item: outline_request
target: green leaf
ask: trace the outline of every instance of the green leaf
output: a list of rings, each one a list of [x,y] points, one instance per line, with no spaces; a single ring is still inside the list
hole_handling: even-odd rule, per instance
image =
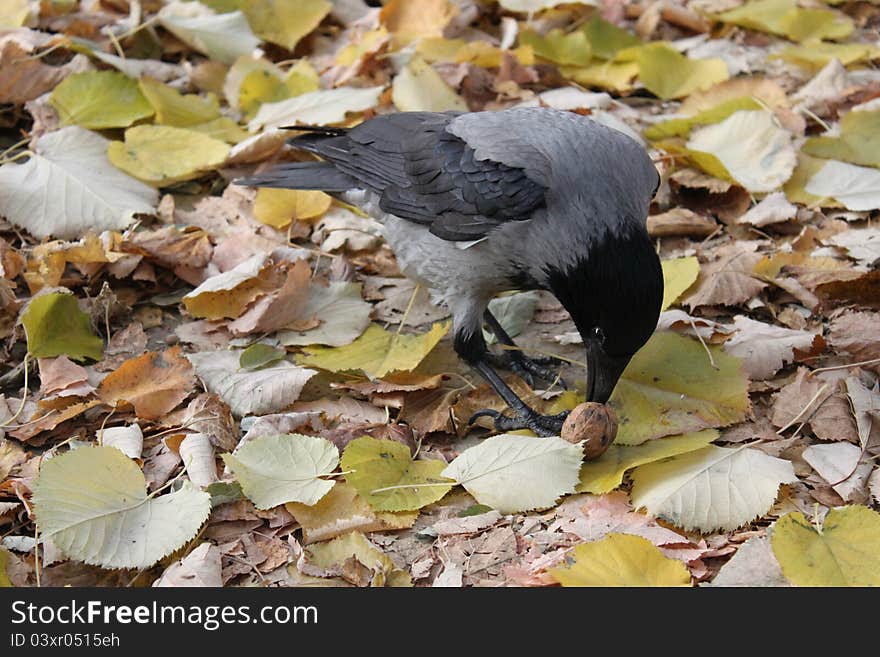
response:
[[[265,40],[293,51],[298,42],[317,27],[332,8],[332,4],[326,0],[243,0],[242,9],[251,27],[258,36]]]
[[[864,506],[847,506],[830,510],[819,528],[811,523],[799,512],[791,512],[775,523],[771,540],[773,551],[786,578],[797,586],[880,586],[880,514]]]
[[[637,445],[653,438],[697,431],[706,428],[726,426],[744,418],[749,411],[748,380],[738,359],[713,346],[708,347],[718,369],[713,368],[704,348],[698,341],[670,332],[657,332],[635,356],[626,369],[615,390],[610,401],[620,420],[616,444]]]
[[[488,505],[503,513],[510,513],[552,507],[561,495],[574,492],[583,455],[583,443],[571,444],[558,437],[537,438],[512,434],[494,436],[475,446],[467,449],[451,462],[441,474],[458,482],[481,503]]]
[[[669,260],[661,261],[664,283],[664,294],[661,306],[661,311],[665,311],[679,299],[691,286],[697,280],[700,270],[699,262],[696,256],[689,256]]]
[[[448,482],[440,474],[447,464],[438,460],[413,461],[408,448],[397,441],[377,439],[365,436],[349,442],[344,451],[341,463],[346,479],[373,508],[380,511],[398,511],[415,510],[441,499],[453,486],[454,482],[449,481],[447,485],[437,486]],[[377,489],[393,488],[392,490],[377,491]],[[430,485],[420,487],[421,483]]]
[[[447,332],[449,328],[449,323],[435,323],[427,333],[419,335],[396,334],[373,324],[358,338],[350,344],[342,347],[324,347],[314,346],[306,348],[306,353],[297,359],[298,364],[313,366],[333,372],[360,370],[372,378],[379,378],[394,371],[411,371],[421,362]]]
[[[212,483],[205,487],[205,491],[211,496],[211,507],[215,508],[220,505],[237,501],[243,499],[244,495],[239,482],[223,482],[221,481]]]
[[[708,109],[687,118],[674,119],[655,124],[644,131],[645,138],[655,141],[672,137],[687,137],[693,128],[697,126],[709,125],[721,122],[738,110],[758,110],[763,109],[763,105],[751,97],[743,97],[728,100]]]
[[[706,446],[718,437],[718,432],[713,430],[705,430],[698,432],[648,441],[636,446],[619,445],[613,444],[597,459],[583,463],[580,472],[580,481],[576,492],[599,494],[610,492],[621,484],[625,472],[632,468],[673,456],[697,450]]]
[[[681,561],[666,557],[659,548],[643,537],[627,534],[609,533],[606,537],[598,541],[578,545],[566,555],[565,564],[547,571],[553,578],[565,587],[598,587],[621,586],[634,587],[691,586],[691,575]]]
[[[586,36],[591,48],[592,54],[596,57],[608,60],[613,59],[619,51],[632,47],[639,46],[643,43],[637,36],[595,15],[581,29]]]
[[[590,43],[585,32],[577,31],[566,34],[560,29],[553,29],[543,36],[534,31],[524,30],[519,33],[519,44],[533,47],[535,55],[558,64],[578,66],[588,66],[592,59]]]
[[[795,41],[801,41],[845,38],[853,31],[853,21],[846,16],[838,12],[826,9],[802,8],[798,6],[797,0],[755,0],[721,14],[717,17],[723,22],[788,37]]]
[[[198,490],[188,482],[175,492],[157,497],[147,496],[145,477],[137,464],[114,447],[95,446],[78,448],[43,462],[39,475],[33,487],[33,497],[41,539],[50,538],[70,558],[107,568],[147,568],[183,545],[193,537],[210,513],[210,495]]]
[[[307,505],[313,505],[333,487],[334,481],[319,478],[332,474],[339,462],[338,450],[333,444],[322,438],[298,434],[263,435],[246,443],[234,454],[223,454],[222,458],[235,475],[245,495],[260,509],[267,509],[289,502],[300,502]]]
[[[806,68],[817,71],[823,68],[834,59],[838,59],[844,66],[874,60],[880,58],[880,47],[867,43],[850,43],[840,44],[821,42],[814,42],[787,48],[768,57],[768,59],[782,59]]]
[[[517,337],[531,321],[540,298],[539,294],[534,291],[529,291],[502,296],[491,300],[488,307],[491,312],[512,339]],[[484,330],[484,337],[488,344],[494,344],[496,340],[494,334]]]
[[[880,111],[850,111],[840,120],[840,135],[836,137],[816,137],[807,139],[802,148],[803,152],[816,157],[845,161],[853,164],[876,167],[880,166]]]
[[[631,495],[634,508],[645,507],[649,513],[685,529],[696,529],[707,532],[717,529],[732,530],[767,513],[775,500],[780,485],[797,481],[791,462],[770,456],[756,449],[744,448],[726,448],[710,445],[699,450],[673,456],[665,460],[640,466],[633,471],[632,478],[634,483]]]
[[[178,127],[188,127],[208,122],[220,117],[219,105],[215,97],[211,94],[206,100],[195,94],[185,95],[165,84],[149,77],[142,77],[139,83],[141,92],[155,111],[157,123]]]
[[[257,343],[250,346],[242,351],[239,360],[240,367],[245,370],[254,370],[269,364],[277,362],[285,358],[287,352],[283,349],[280,349],[264,343]]]
[[[142,125],[126,129],[124,142],[114,141],[109,144],[107,156],[115,166],[138,179],[156,186],[163,186],[197,177],[206,171],[217,167],[224,162],[229,152],[229,145],[196,131],[168,126]]]
[[[117,72],[111,71],[91,71],[69,75],[52,92],[49,101],[59,114],[62,124],[67,125],[73,124],[90,129],[100,129],[126,127],[139,120],[152,116],[155,112],[140,90],[137,81]]]
[[[370,578],[369,581],[359,583],[374,586],[412,586],[408,574],[396,568],[390,558],[374,546],[361,532],[353,531],[328,541],[310,545],[304,549],[306,563],[302,568],[304,573],[325,577],[346,575],[346,564],[356,562],[355,573]]]
[[[660,98],[665,100],[685,97],[695,91],[707,89],[720,82],[727,80],[729,76],[726,63],[720,59],[691,59],[681,54],[667,43],[655,42],[639,48],[639,78],[648,90]]]
[[[103,341],[92,333],[88,314],[80,310],[76,299],[73,295],[64,293],[51,293],[34,297],[21,317],[26,333],[29,353],[36,358],[49,358],[64,355],[76,360],[92,359],[101,360],[103,353]]]

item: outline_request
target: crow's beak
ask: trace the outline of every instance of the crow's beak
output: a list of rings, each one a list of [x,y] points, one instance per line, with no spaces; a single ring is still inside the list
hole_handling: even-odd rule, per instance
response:
[[[608,355],[602,345],[595,339],[586,339],[588,369],[587,374],[587,401],[601,403],[607,403],[622,373],[631,359],[630,355],[620,357]]]

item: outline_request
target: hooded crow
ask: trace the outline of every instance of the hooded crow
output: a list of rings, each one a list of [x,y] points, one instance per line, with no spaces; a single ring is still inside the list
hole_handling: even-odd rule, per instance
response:
[[[553,377],[545,362],[529,359],[515,349],[505,349],[501,358],[490,353],[483,337],[483,323],[509,348],[516,346],[487,308],[492,297],[509,290],[546,290],[552,292],[570,314],[585,344],[587,361],[586,401],[606,403],[629,360],[654,332],[663,294],[662,269],[644,224],[660,177],[643,147],[628,136],[578,114],[543,108],[517,108],[495,112],[454,113],[407,112],[378,116],[350,129],[295,126],[306,133],[289,141],[293,147],[318,155],[322,161],[287,163],[265,173],[236,181],[241,185],[326,191],[383,222],[386,237],[404,274],[429,288],[452,312],[454,348],[460,357],[476,369],[505,401],[514,415],[488,410],[475,414],[491,416],[498,431],[528,428],[541,435],[559,435],[566,414],[542,416],[518,397],[492,367],[501,363],[530,381]]]

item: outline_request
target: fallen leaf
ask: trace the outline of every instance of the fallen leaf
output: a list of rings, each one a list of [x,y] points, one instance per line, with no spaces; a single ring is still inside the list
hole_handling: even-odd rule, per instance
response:
[[[360,283],[332,282],[327,286],[313,283],[309,288],[309,296],[302,313],[302,317],[315,317],[320,323],[318,327],[306,331],[287,330],[278,332],[276,337],[283,346],[324,345],[338,347],[349,344],[361,335],[370,323],[371,305],[362,299]]]
[[[576,492],[600,494],[612,491],[622,483],[625,472],[635,467],[677,455],[703,448],[718,437],[718,431],[704,430],[698,432],[649,441],[637,446],[618,445],[612,444],[599,458],[582,463],[580,474],[580,480]]]
[[[467,111],[467,104],[440,76],[432,67],[419,57],[414,57],[409,62],[394,79],[392,86],[392,99],[396,107],[401,111]]]
[[[811,377],[808,368],[799,368],[795,380],[782,388],[774,397],[774,402],[770,418],[776,427],[790,426],[792,422],[807,422],[815,435],[822,440],[846,440],[852,442],[858,442],[858,433],[852,412],[846,399],[841,393],[836,392],[837,386],[833,383],[818,377]]]
[[[218,119],[221,115],[219,105],[216,98],[212,95],[206,99],[194,94],[182,94],[177,90],[153,78],[147,76],[140,78],[139,87],[141,92],[146,100],[155,112],[157,123],[178,127],[193,127]]]
[[[192,483],[201,488],[205,488],[218,480],[213,447],[209,436],[203,433],[190,433],[179,443],[178,450],[188,477]]]
[[[806,41],[828,39],[843,39],[853,31],[853,22],[845,15],[829,9],[801,8],[795,0],[752,0],[741,6],[721,14],[717,17],[724,22],[788,37],[795,41]]]
[[[443,30],[446,25],[452,18],[456,12],[455,6],[447,0],[391,0],[384,5],[380,14],[380,22],[393,34],[396,45],[403,46],[420,38],[442,36]]]
[[[374,107],[378,102],[383,87],[372,87],[359,89],[343,87],[338,89],[318,90],[277,102],[269,102],[262,104],[253,119],[249,122],[248,127],[252,132],[277,127],[300,124],[309,125],[325,125],[344,121],[347,113],[363,111]]]
[[[783,575],[782,570],[775,556],[768,536],[753,536],[740,546],[734,556],[723,565],[708,586],[721,587],[786,587],[791,586]]]
[[[864,506],[848,506],[830,510],[819,527],[812,524],[799,512],[791,512],[776,522],[772,537],[773,551],[786,578],[797,586],[880,586],[880,515]]]
[[[76,297],[66,293],[49,293],[34,297],[20,317],[27,336],[28,352],[36,358],[51,358],[64,355],[76,360],[84,360],[88,358],[100,361],[103,351],[103,341],[92,333],[88,314],[80,310]]]
[[[228,324],[228,328],[234,335],[246,335],[252,333],[271,333],[279,329],[293,325],[297,319],[302,318],[309,294],[309,285],[312,272],[307,260],[301,259],[288,268],[283,285],[278,289],[263,296],[257,300],[236,320]]]
[[[739,360],[712,346],[708,346],[717,368],[713,368],[703,346],[697,341],[668,332],[659,332],[638,352],[624,372],[609,401],[619,417],[619,428],[615,443],[625,445],[640,444],[650,439],[727,425],[743,419],[749,410],[748,385]]]
[[[566,555],[566,563],[548,571],[553,578],[565,587],[608,586],[690,586],[691,576],[687,569],[680,561],[668,558],[656,547],[642,537],[623,534],[610,534],[601,540],[579,545]]]
[[[871,463],[860,463],[862,456],[862,451],[860,447],[847,442],[836,442],[827,444],[812,445],[803,450],[802,457],[845,501],[852,501],[854,497],[862,493],[872,468]]]
[[[209,391],[215,393],[228,404],[233,414],[240,417],[250,414],[259,415],[274,413],[286,408],[297,400],[304,385],[317,371],[302,368],[285,361],[254,371],[239,371],[240,351],[224,351],[205,351],[187,355],[197,374]]]
[[[780,485],[797,481],[791,462],[769,456],[758,450],[742,447],[733,449],[711,445],[702,449],[671,457],[667,460],[640,466],[633,471],[632,501],[635,508],[646,507],[649,513],[684,529],[697,529],[706,532],[716,529],[731,530],[767,513],[775,500]]]
[[[300,364],[312,366],[333,372],[359,370],[371,377],[378,378],[392,372],[404,370],[409,371],[415,368],[436,345],[449,329],[449,323],[437,323],[426,333],[419,335],[398,334],[387,331],[376,325],[370,325],[363,334],[349,345],[338,347],[323,347],[315,346],[306,348],[305,353],[297,359]]]
[[[808,138],[802,147],[804,152],[812,156],[832,160],[839,160],[853,164],[876,167],[880,165],[880,157],[877,153],[880,148],[880,111],[850,111],[840,120],[838,136],[824,136]]]
[[[41,538],[51,538],[64,553],[71,558],[107,568],[147,568],[191,539],[210,513],[210,495],[197,490],[187,483],[175,492],[157,497],[147,497],[144,475],[136,464],[119,450],[109,447],[80,447],[44,462],[33,488],[33,499],[38,515]]]
[[[278,362],[284,359],[287,353],[284,349],[280,349],[264,343],[256,343],[245,349],[241,352],[239,363],[241,369],[248,370],[255,370],[266,365]]]
[[[115,168],[106,156],[109,142],[99,135],[78,127],[72,126],[42,135],[37,141],[33,156],[24,164],[8,163],[0,167],[0,211],[8,220],[41,239],[52,235],[63,238],[76,238],[88,231],[119,230],[130,224],[136,212],[152,213],[157,200],[156,191]],[[69,212],[70,207],[76,207],[78,212]]]
[[[441,472],[442,476],[451,478],[460,484],[480,502],[505,513],[552,507],[561,495],[574,492],[583,455],[581,443],[571,444],[557,437],[537,438],[512,434],[503,434],[490,438],[479,444],[464,451]]]
[[[866,228],[862,229],[851,229],[835,235],[828,240],[829,244],[844,249],[849,257],[856,260],[858,264],[864,267],[872,267],[880,258],[880,229],[874,228]]]
[[[735,306],[748,301],[766,287],[766,283],[753,277],[753,270],[762,257],[752,249],[735,244],[716,250],[717,259],[703,266],[700,271],[700,277],[688,296],[681,303],[693,309],[701,306],[716,305]]]
[[[441,473],[446,466],[445,462],[437,460],[413,460],[409,449],[398,442],[364,437],[353,440],[346,446],[341,463],[346,479],[370,505],[376,511],[406,511],[415,510],[439,500],[452,488],[454,482],[444,480]]]
[[[127,127],[135,122],[153,116],[154,110],[141,92],[137,81],[120,73],[111,71],[91,71],[69,75],[52,92],[49,101],[59,114],[63,125],[76,125],[83,128],[100,129]]]
[[[695,91],[709,88],[729,78],[727,66],[722,59],[691,59],[681,54],[667,43],[655,42],[638,48],[639,78],[648,90],[664,100],[684,97]]]
[[[771,192],[778,188],[790,178],[797,162],[797,155],[792,143],[792,135],[778,124],[772,112],[766,110],[748,111],[741,110],[735,112],[722,122],[701,128],[692,133],[686,146],[689,151],[708,155],[716,159],[731,178],[750,192]],[[717,174],[713,169],[709,173]]]
[[[783,192],[775,192],[768,195],[735,221],[739,224],[746,224],[759,227],[789,221],[795,219],[797,212],[797,207],[788,201]]]
[[[592,57],[591,45],[587,35],[582,31],[575,31],[566,33],[561,29],[553,29],[543,35],[531,30],[521,30],[518,35],[519,43],[532,48],[535,54],[539,57],[557,64],[575,66],[587,66],[591,63]]]
[[[117,448],[130,458],[135,459],[141,458],[143,450],[143,433],[137,422],[127,426],[113,427],[107,427],[98,431],[98,440],[101,445]]]
[[[260,509],[267,509],[289,502],[299,502],[310,506],[315,504],[334,486],[334,481],[321,479],[334,471],[339,462],[338,450],[333,444],[322,438],[297,434],[263,436],[252,439],[242,446],[233,454],[223,454],[222,458],[235,475],[245,495]]]
[[[820,335],[807,331],[794,330],[756,321],[741,315],[735,315],[733,327],[736,332],[723,346],[724,351],[740,359],[743,363],[746,374],[753,380],[769,379],[787,363],[794,361],[796,351],[810,352],[816,341],[822,339]]]
[[[213,59],[226,64],[231,64],[240,56],[249,54],[260,45],[260,41],[253,33],[244,14],[240,11],[232,11],[225,13],[217,13],[200,2],[185,2],[174,0],[162,6],[157,15],[159,23],[182,41]]]
[[[141,181],[157,186],[163,186],[197,177],[207,170],[213,169],[223,163],[229,152],[229,146],[225,143],[196,131],[169,126],[141,125],[125,130],[125,142],[117,141],[110,142],[107,153],[109,159],[115,166]]]
[[[692,256],[661,261],[664,283],[664,294],[661,306],[661,312],[667,309],[672,305],[692,286],[699,276],[700,268],[698,259]]]
[[[194,316],[208,319],[237,318],[242,314],[247,306],[259,297],[275,289],[275,280],[271,275],[274,264],[264,255],[256,255],[242,262],[230,270],[211,277],[183,297],[182,301],[188,312]]]
[[[221,549],[209,542],[204,542],[180,559],[171,564],[153,584],[154,587],[222,587],[221,566]]]
[[[833,318],[830,323],[828,338],[831,345],[835,352],[849,354],[856,361],[866,361],[880,358],[880,342],[875,337],[880,334],[880,313],[848,311]],[[874,368],[880,366],[875,363]]]
[[[103,402],[115,407],[121,402],[126,402],[131,404],[139,418],[150,420],[158,419],[176,407],[188,396],[195,382],[192,367],[187,359],[182,355],[179,347],[174,347],[162,352],[150,352],[126,361],[116,370],[103,379],[98,389],[98,395]]]
[[[301,525],[305,545],[330,539],[352,531],[365,533],[410,528],[418,517],[418,511],[394,513],[374,511],[368,503],[359,495],[354,487],[342,481],[335,484],[325,496],[315,504],[311,506],[295,502],[287,503],[286,507]]]
[[[331,10],[332,4],[326,0],[299,0],[294,4],[280,0],[243,0],[242,9],[249,24],[256,34],[262,39],[279,45],[289,50],[293,50],[301,39],[314,30]]]
[[[714,219],[694,212],[685,208],[674,208],[670,211],[654,215],[648,216],[646,226],[651,237],[664,237],[685,236],[694,238],[701,237],[706,237],[716,232],[718,225]]]
[[[293,221],[301,221],[315,218],[324,214],[330,207],[332,200],[330,196],[320,191],[261,188],[257,190],[253,209],[254,215],[259,221],[276,228],[284,228]]]

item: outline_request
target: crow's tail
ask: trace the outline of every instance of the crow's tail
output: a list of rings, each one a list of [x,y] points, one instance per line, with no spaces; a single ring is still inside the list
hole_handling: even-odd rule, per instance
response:
[[[327,192],[342,192],[358,188],[358,183],[353,178],[335,168],[333,164],[325,162],[293,162],[283,164],[263,173],[235,180],[234,184],[246,186],[309,190],[319,190]]]

